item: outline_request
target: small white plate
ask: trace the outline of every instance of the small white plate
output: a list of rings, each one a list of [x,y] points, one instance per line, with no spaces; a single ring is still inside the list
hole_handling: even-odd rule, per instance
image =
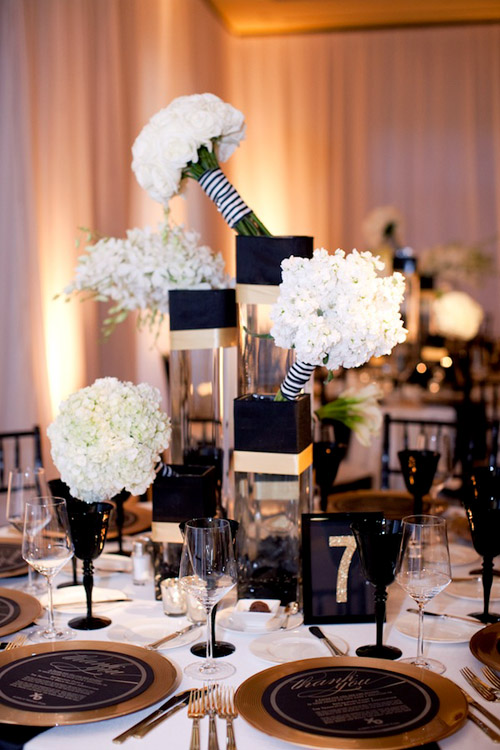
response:
[[[468,642],[473,635],[484,626],[479,620],[476,624],[458,620],[424,616],[424,640],[427,641],[445,643],[457,643]],[[395,625],[396,629],[404,635],[416,639],[418,636],[418,614],[406,613],[396,620]]]
[[[86,610],[86,596],[84,587],[80,585],[53,590],[53,602],[56,607],[56,611],[72,613],[79,613]],[[103,608],[111,609],[127,603],[116,602],[107,600],[128,598],[128,596],[124,591],[113,589],[94,587],[92,593],[92,602],[93,606],[99,604],[99,600],[104,602],[98,609],[102,612]],[[47,593],[39,597],[41,605],[47,607]]]
[[[279,607],[277,616],[266,622],[265,626],[251,628],[247,625],[235,620],[232,616],[233,610],[224,610],[217,615],[217,625],[225,629],[254,635],[273,632],[280,629],[284,619],[283,607]],[[287,630],[297,628],[303,621],[303,617],[301,613],[289,616]]]
[[[300,630],[294,630],[277,634],[271,633],[254,640],[250,644],[250,650],[255,656],[274,663],[282,663],[311,658],[325,657],[331,655],[328,647],[317,638],[306,631]],[[322,626],[322,630],[329,639],[346,655],[349,649],[348,643],[333,632],[333,628],[326,626]]]
[[[483,587],[481,577],[473,578],[467,581],[453,581],[443,591],[453,597],[474,600],[483,600]],[[491,590],[490,601],[500,600],[500,581],[494,579]]]
[[[449,545],[450,561],[452,566],[470,565],[480,562],[480,558],[475,550],[472,546],[458,543],[450,543]]]
[[[113,626],[107,631],[107,635],[110,640],[115,641],[125,642],[140,646],[144,646],[185,627],[191,623],[184,620],[176,622],[171,621],[165,617],[165,619],[156,621],[149,618],[143,618],[136,620],[128,627],[118,624]],[[204,636],[205,628],[199,627],[162,644],[157,650],[164,650],[173,649],[182,646],[187,645]]]

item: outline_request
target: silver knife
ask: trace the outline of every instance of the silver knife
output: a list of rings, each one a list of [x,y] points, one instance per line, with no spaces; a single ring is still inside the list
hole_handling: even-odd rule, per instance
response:
[[[154,642],[145,645],[145,648],[152,650],[156,649],[161,645],[169,641],[187,633],[200,626],[199,623],[194,623],[180,630],[174,632]]]
[[[134,738],[142,738],[158,725],[166,719],[180,710],[185,707],[189,700],[189,696],[188,698],[184,700],[166,712],[162,714],[153,720],[146,723],[140,728],[136,729],[133,735]]]
[[[143,726],[147,725],[166,711],[167,715],[171,715],[169,709],[176,708],[179,702],[181,708],[189,700],[190,690],[186,690],[173,696],[169,699],[157,709],[140,721],[113,739],[112,741],[117,744],[121,744],[129,737],[134,736],[134,733],[140,731]]]
[[[70,606],[81,605],[82,607],[86,607],[86,601],[82,600],[77,601],[63,602],[53,604],[54,609],[64,609]],[[134,599],[127,597],[120,598],[108,599],[92,601],[92,606],[97,605],[105,603],[128,602],[132,601]]]
[[[423,615],[428,616],[438,617],[463,621],[474,624],[484,626],[479,620],[474,618],[470,617],[461,616],[453,614],[439,613],[427,611],[425,610]],[[418,614],[419,610],[415,608],[408,608],[407,611],[409,612]]]
[[[319,627],[315,626],[310,626],[309,630],[313,635],[322,640],[323,640],[331,652],[335,656],[342,656],[344,655],[341,650],[330,641],[324,634]]]
[[[469,705],[474,708],[478,711],[482,713],[494,726],[500,729],[500,719],[485,708],[470,695],[462,688],[460,688],[466,699]]]

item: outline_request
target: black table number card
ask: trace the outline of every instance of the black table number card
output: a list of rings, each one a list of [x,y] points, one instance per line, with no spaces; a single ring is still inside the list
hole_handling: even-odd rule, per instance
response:
[[[383,517],[382,513],[319,513],[302,515],[302,563],[304,624],[324,624],[340,622],[374,622],[374,605],[373,588],[366,580],[362,571],[355,540],[350,527],[352,522],[359,517]]]

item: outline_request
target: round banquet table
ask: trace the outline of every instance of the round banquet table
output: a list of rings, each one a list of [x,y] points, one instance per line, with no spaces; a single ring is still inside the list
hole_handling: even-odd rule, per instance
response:
[[[95,585],[121,590],[134,599],[130,602],[116,603],[106,611],[106,604],[99,607],[99,612],[105,612],[112,618],[112,625],[97,631],[77,631],[76,639],[110,642],[113,625],[131,625],[135,618],[149,618],[157,623],[165,622],[166,630],[172,629],[163,612],[162,603],[154,600],[152,582],[144,586],[135,586],[132,582],[130,573],[96,574]],[[92,747],[102,750],[114,750],[113,738],[146,716],[164,701],[127,716],[86,724],[55,727],[41,733],[25,745],[26,750],[86,750]],[[482,666],[470,652],[468,643],[449,644],[425,643],[425,652],[447,664],[445,676],[465,688],[481,703],[500,718],[500,704],[488,703],[467,686],[459,671],[461,667],[468,666],[478,674]],[[188,750],[191,731],[191,723],[184,708],[151,731],[144,740],[129,738],[124,745],[127,750],[146,746],[149,750],[163,750],[167,747]],[[235,665],[237,673],[220,684],[236,687],[250,676],[274,665],[252,654],[248,645],[258,636],[218,628],[218,638],[228,640],[236,646],[236,652],[226,659]],[[389,586],[388,619],[385,628],[385,641],[400,648],[406,658],[416,653],[416,640],[400,633],[394,626],[397,616],[415,603],[404,595],[396,583]],[[240,717],[234,722],[238,750],[289,750],[297,746],[260,732]],[[493,748],[496,744],[468,720],[464,727],[452,736],[438,741],[441,750],[468,750],[474,746],[482,749]],[[335,632],[350,644],[349,654],[354,656],[356,647],[374,641],[375,624],[335,624]],[[466,615],[478,603],[452,597],[444,592],[432,601],[428,609]],[[190,652],[190,645],[160,651],[181,669],[195,659]],[[201,721],[201,747],[206,749],[208,741],[208,720]],[[201,685],[201,682],[184,677],[176,692]],[[217,718],[220,748],[225,747],[225,722]],[[2,579],[2,586],[15,588],[24,578]],[[72,616],[58,611],[56,616],[62,624]],[[175,625],[181,627],[188,623],[184,618],[175,618]],[[56,580],[56,584],[68,577],[63,571]],[[200,628],[199,641],[204,639],[204,628]],[[325,645],[325,656],[330,655]]]

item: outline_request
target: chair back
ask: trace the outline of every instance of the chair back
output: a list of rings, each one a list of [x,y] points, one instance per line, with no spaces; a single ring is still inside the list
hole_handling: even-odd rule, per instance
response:
[[[19,468],[30,467],[34,469],[43,467],[42,460],[40,430],[37,425],[31,430],[15,431],[0,433],[0,492],[7,492],[9,471],[15,468]]]

